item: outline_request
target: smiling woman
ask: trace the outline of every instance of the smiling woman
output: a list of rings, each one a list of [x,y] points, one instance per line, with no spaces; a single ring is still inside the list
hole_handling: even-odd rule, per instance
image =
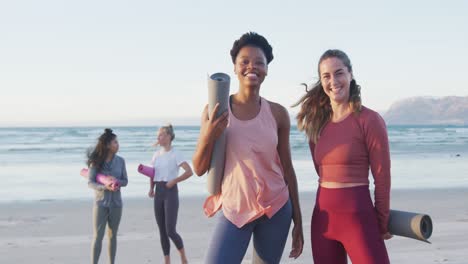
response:
[[[319,185],[311,225],[311,238],[312,250],[315,263],[347,263],[347,254],[354,263],[390,263],[383,239],[392,238],[388,230],[390,191],[390,161],[389,144],[385,122],[378,113],[361,105],[360,89],[353,77],[353,71],[349,57],[342,50],[327,50],[320,58],[318,67],[320,79],[297,103],[301,108],[297,117],[299,130],[303,130],[309,138],[309,144],[316,171],[319,177]],[[371,169],[375,185],[375,204],[371,200],[369,190],[369,168]]]
[[[221,193],[207,197],[204,206],[205,213],[210,216],[223,209],[213,236],[206,263],[241,263],[253,234],[256,256],[268,263],[279,263],[284,249],[292,219],[294,220],[293,237],[293,248],[289,256],[296,258],[301,254],[303,245],[303,236],[301,214],[299,203],[296,176],[292,165],[289,140],[290,124],[288,112],[284,107],[260,96],[260,88],[268,72],[268,65],[273,59],[272,48],[264,37],[250,31],[234,42],[230,53],[234,64],[234,71],[239,81],[239,91],[230,96],[228,110],[218,117],[214,118],[219,105],[209,113],[206,107],[202,115],[202,123],[199,140],[193,159],[194,171],[201,176],[207,171],[212,154],[215,140],[226,129],[226,158]]]

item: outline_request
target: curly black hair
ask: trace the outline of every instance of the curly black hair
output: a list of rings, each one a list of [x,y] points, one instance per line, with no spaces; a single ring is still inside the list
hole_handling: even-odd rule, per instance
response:
[[[243,47],[248,46],[252,46],[260,48],[263,52],[267,60],[267,65],[272,61],[274,57],[272,51],[272,46],[268,42],[265,37],[254,32],[248,32],[243,34],[240,38],[233,43],[233,46],[230,52],[231,57],[234,64],[237,56],[239,52]]]

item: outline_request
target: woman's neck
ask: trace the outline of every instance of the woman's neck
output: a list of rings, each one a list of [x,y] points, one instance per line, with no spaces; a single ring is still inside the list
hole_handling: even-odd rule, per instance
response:
[[[171,144],[167,144],[169,145],[163,145],[165,146],[161,145],[161,147],[164,152],[168,152],[172,149]]]
[[[257,105],[260,101],[260,96],[258,90],[259,89],[254,89],[244,88],[240,87],[239,91],[235,94],[234,95],[234,103],[244,105]]]
[[[110,152],[109,152],[106,158],[106,162],[110,162],[113,158],[115,154],[116,153]]]
[[[348,116],[352,111],[352,110],[349,103],[345,102],[347,103],[331,103],[332,111],[332,118],[331,116],[332,122],[338,122],[342,120]]]

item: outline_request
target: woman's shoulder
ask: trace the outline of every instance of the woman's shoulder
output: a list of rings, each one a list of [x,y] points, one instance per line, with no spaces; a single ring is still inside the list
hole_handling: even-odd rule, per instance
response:
[[[275,118],[278,122],[282,121],[289,122],[289,116],[288,112],[286,108],[280,104],[263,98],[269,105],[272,113]]]
[[[382,117],[378,112],[371,109],[367,107],[363,106],[361,106],[361,111],[360,109],[359,116],[360,118],[365,120],[382,119]]]
[[[181,153],[178,148],[174,147],[172,147],[171,150],[172,153],[176,154],[180,154]]]
[[[164,151],[161,149],[157,150],[154,154],[155,157],[162,157],[164,156],[168,158],[178,155],[181,153],[177,148],[173,147],[170,147],[172,148],[168,151]]]
[[[385,126],[385,122],[383,118],[378,112],[364,106],[361,106],[361,110],[358,116],[359,121],[366,126],[373,125],[381,125]]]
[[[119,161],[120,162],[125,162],[125,159],[122,157],[118,155],[115,155],[115,159]]]
[[[266,101],[269,105],[272,111],[287,111],[285,107],[280,104],[276,102],[274,102],[262,97],[263,101]]]

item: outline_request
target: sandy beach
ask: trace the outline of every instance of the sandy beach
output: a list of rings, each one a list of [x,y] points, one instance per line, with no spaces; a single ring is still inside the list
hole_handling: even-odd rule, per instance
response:
[[[92,198],[88,200],[47,200],[32,202],[9,202],[0,204],[0,263],[5,264],[15,263],[62,264],[89,263],[90,257]],[[468,207],[468,189],[397,190],[392,191],[391,209],[421,212],[430,214],[434,223],[434,231],[429,244],[407,238],[395,237],[386,243],[392,263],[467,263],[468,255]],[[117,263],[162,263],[162,256],[156,224],[154,218],[151,199],[139,198],[125,199],[124,209],[118,237]],[[207,249],[216,219],[205,218],[202,209],[203,197],[181,197],[178,226],[178,230],[183,238],[190,263],[202,263]],[[315,192],[300,193],[305,235],[305,245],[303,255],[296,260],[287,259],[292,242],[288,241],[281,263],[312,263],[310,243],[310,218],[314,202]],[[107,242],[105,238],[100,263],[107,263]],[[171,253],[173,263],[180,263],[178,254],[172,244]],[[243,263],[251,263],[251,247],[245,257]]]

